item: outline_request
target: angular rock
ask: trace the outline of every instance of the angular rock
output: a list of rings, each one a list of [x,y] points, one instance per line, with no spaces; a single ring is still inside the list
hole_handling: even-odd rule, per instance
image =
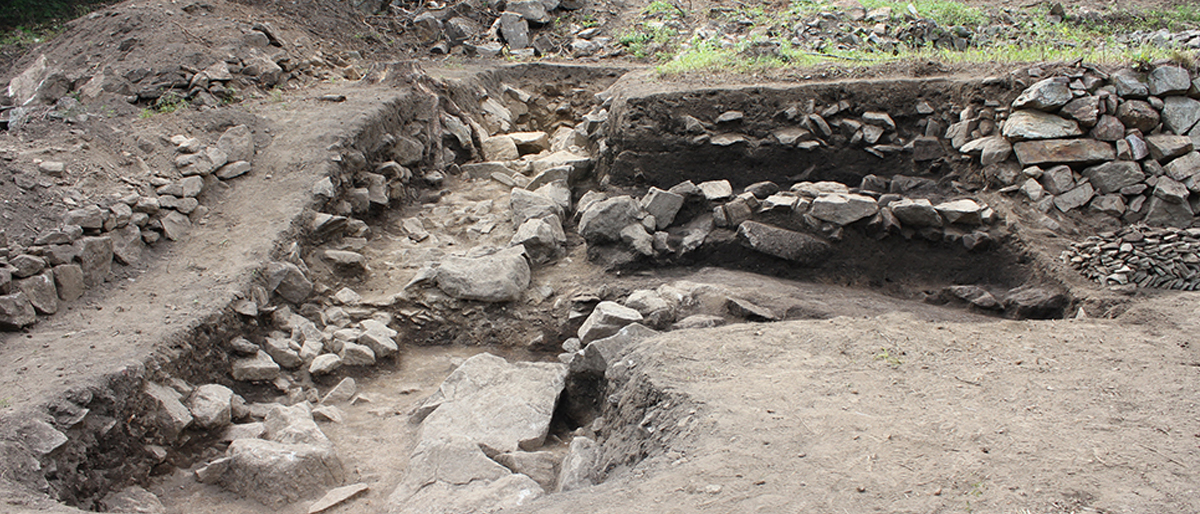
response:
[[[739,226],[737,236],[742,243],[757,251],[804,265],[812,265],[821,262],[831,251],[829,244],[806,234],[776,227],[752,221],[746,221]]]
[[[1164,134],[1146,136],[1145,141],[1150,156],[1156,160],[1161,162],[1167,160],[1183,155],[1193,150],[1193,143],[1191,138],[1187,136],[1183,136]]]
[[[1101,116],[1097,123],[1092,129],[1089,135],[1091,138],[1102,141],[1112,142],[1120,140],[1125,134],[1125,126],[1117,117],[1106,114]]]
[[[578,331],[578,335],[584,345],[596,340],[608,337],[615,334],[623,327],[630,324],[642,321],[643,317],[638,311],[610,301],[605,301],[599,303],[585,321]]]
[[[1090,204],[1091,209],[1116,217],[1119,217],[1124,214],[1125,208],[1124,197],[1119,194],[1110,194],[1108,195],[1102,195],[1094,197]]]
[[[113,256],[112,241],[110,237],[83,237],[77,243],[80,249],[80,261],[85,283],[88,287],[93,287],[106,281],[111,271],[111,265]]]
[[[112,240],[113,255],[119,263],[126,265],[131,265],[139,261],[145,246],[142,237],[141,230],[135,225],[127,225],[121,228],[116,229],[108,233]]]
[[[1069,166],[1061,165],[1050,168],[1044,172],[1039,180],[1040,183],[1049,194],[1058,195],[1064,193],[1074,188],[1076,184],[1073,172]]]
[[[613,242],[621,240],[620,234],[622,229],[629,225],[637,222],[640,209],[638,202],[631,197],[623,195],[597,202],[589,206],[582,214],[578,227],[579,234],[590,242]]]
[[[963,285],[961,286],[953,286],[947,287],[944,291],[945,295],[961,300],[981,309],[992,310],[1001,308],[1001,305],[991,293],[981,287],[973,285]]]
[[[1064,309],[1068,306],[1069,300],[1064,294],[1041,287],[1031,285],[1017,288],[1010,291],[1004,297],[1003,304],[1008,316],[1017,319],[1052,319],[1061,317]]]
[[[31,277],[14,281],[15,289],[23,294],[29,303],[38,313],[49,315],[57,312],[59,305],[58,293],[55,285],[54,274],[52,270],[47,270],[42,273]]]
[[[566,456],[562,464],[555,491],[564,492],[591,486],[596,482],[597,478],[596,462],[599,458],[600,450],[594,441],[586,437],[579,436],[572,439]]]
[[[1151,226],[1165,226],[1185,228],[1191,225],[1194,214],[1188,202],[1178,203],[1172,203],[1156,196],[1152,196],[1146,206],[1146,214],[1142,222]]]
[[[766,322],[777,321],[781,318],[769,309],[755,304],[747,300],[731,297],[726,299],[725,308],[733,316],[753,322]]]
[[[1028,178],[1021,187],[1020,191],[1028,197],[1031,202],[1036,202],[1040,201],[1046,192],[1041,184],[1036,180],[1032,178]]]
[[[707,200],[715,202],[725,200],[733,196],[733,192],[732,187],[728,180],[715,180],[713,181],[707,181],[697,185],[703,195]]]
[[[509,46],[513,50],[519,50],[527,48],[530,44],[529,25],[528,21],[519,13],[507,11],[500,14],[500,33]]]
[[[515,141],[509,135],[497,135],[483,140],[481,146],[485,158],[490,161],[511,161],[519,158],[520,154]]]
[[[1168,202],[1180,204],[1186,202],[1190,193],[1185,185],[1168,177],[1158,177],[1152,194],[1156,197]]]
[[[193,418],[189,410],[181,402],[181,395],[173,389],[153,382],[145,382],[144,391],[156,407],[150,412],[150,425],[156,428],[162,441],[173,442],[183,430],[193,422]]]
[[[530,219],[542,218],[553,216],[563,219],[564,213],[562,206],[556,201],[548,196],[538,193],[515,187],[510,194],[510,204],[513,211],[513,218],[514,226],[519,227]]]
[[[20,292],[6,295],[0,295],[0,329],[11,330],[18,330],[24,327],[31,325],[37,321],[35,309],[27,298],[24,293]]]
[[[349,342],[345,342],[339,355],[342,359],[343,366],[370,366],[375,364],[376,360],[374,352],[367,346]]]
[[[1058,139],[1082,135],[1082,131],[1076,122],[1037,110],[1020,110],[1013,113],[1004,124],[1002,131],[1004,137],[1016,140],[1029,140]]]
[[[622,242],[640,254],[646,256],[654,256],[653,241],[653,237],[641,223],[635,223],[627,226],[620,231],[620,238]]]
[[[552,452],[546,451],[528,452],[519,451],[508,453],[504,453],[495,457],[496,461],[513,472],[528,476],[546,490],[552,489],[557,479],[557,469],[560,459]]]
[[[385,324],[379,321],[371,319],[361,321],[360,325],[363,330],[357,337],[356,342],[370,348],[374,353],[377,358],[384,358],[392,355],[398,352],[398,345],[395,340],[398,334],[398,332],[390,328]]]
[[[641,208],[655,218],[657,230],[663,230],[672,224],[676,215],[683,204],[684,198],[680,195],[659,189],[655,187],[651,187],[647,193],[641,200]]]
[[[321,399],[321,404],[326,405],[332,405],[350,402],[357,393],[357,388],[356,381],[351,377],[344,378]]]
[[[217,147],[224,152],[229,162],[240,161],[252,162],[255,152],[255,147],[251,130],[245,125],[237,125],[226,130],[218,140]]]
[[[312,292],[313,284],[297,266],[289,262],[274,261],[267,264],[267,290],[278,294],[287,301],[298,304],[304,301]]]
[[[348,501],[365,492],[369,491],[370,487],[364,483],[357,483],[351,485],[335,488],[326,493],[324,496],[308,507],[308,514],[318,514],[338,505]]]
[[[809,210],[809,214],[816,218],[841,226],[846,225],[873,215],[878,211],[878,205],[874,199],[867,196],[852,194],[823,194],[814,199]]]
[[[54,276],[56,288],[60,299],[64,302],[71,302],[81,297],[85,289],[84,275],[81,266],[74,264],[63,264],[54,267]]]
[[[250,498],[270,507],[278,508],[340,484],[345,477],[342,465],[332,447],[309,444],[291,444],[259,439],[240,439],[232,442],[227,452],[229,460],[228,467],[218,480],[223,487],[243,497]]]
[[[935,208],[947,224],[977,225],[982,223],[982,212],[985,209],[973,200],[969,199],[960,199],[953,201],[947,202],[936,205]]]
[[[1084,96],[1075,99],[1069,102],[1059,111],[1062,116],[1075,120],[1084,128],[1089,128],[1095,126],[1099,119],[1100,113],[1100,106],[1101,98],[1094,96]]]
[[[475,258],[457,257],[448,257],[437,266],[435,280],[438,288],[450,296],[461,299],[491,302],[503,302],[517,300],[529,285],[531,275],[529,265],[522,247],[513,247],[488,256]]]
[[[1116,112],[1116,116],[1126,128],[1137,129],[1144,133],[1148,133],[1160,123],[1160,114],[1147,102],[1140,100],[1129,100],[1120,104]]]
[[[272,359],[282,367],[288,369],[293,369],[299,367],[303,362],[296,350],[292,349],[291,341],[287,339],[271,337],[266,337],[264,341],[263,349],[270,355]]]
[[[1183,94],[1187,92],[1191,86],[1191,81],[1188,71],[1181,67],[1168,65],[1157,66],[1149,75],[1148,78],[1149,94],[1155,96],[1159,96],[1179,94]]]
[[[1027,88],[1012,104],[1013,109],[1035,109],[1043,111],[1052,111],[1066,104],[1074,98],[1069,88],[1065,77],[1052,77],[1040,81]]]
[[[1164,129],[1179,135],[1187,134],[1200,118],[1200,101],[1190,98],[1179,96],[1172,96],[1164,99],[1161,117]]]
[[[1061,212],[1067,212],[1073,209],[1081,207],[1089,202],[1094,195],[1094,189],[1090,183],[1086,182],[1069,191],[1054,198],[1054,204]]]
[[[115,491],[106,495],[100,502],[104,507],[106,512],[146,514],[166,514],[167,510],[156,495],[138,486],[131,486],[119,491]]]
[[[549,150],[551,145],[548,133],[537,131],[539,132],[518,132],[507,134],[507,137],[512,139],[518,151],[521,155],[534,154]],[[530,0],[534,2],[539,0]]]
[[[915,200],[907,199],[902,199],[887,205],[892,212],[905,226],[918,227],[939,227],[943,224],[941,217],[928,199],[919,199]]]
[[[1124,187],[1141,182],[1146,178],[1140,167],[1136,162],[1126,161],[1114,161],[1087,168],[1082,173],[1101,194],[1115,193]]]
[[[243,358],[235,359],[232,364],[232,376],[234,380],[243,381],[271,381],[278,377],[280,373],[280,366],[264,351],[258,350],[254,356],[250,358]]]
[[[1191,151],[1163,166],[1163,171],[1173,179],[1181,182],[1185,182],[1192,177],[1200,173],[1200,152],[1196,151]]]
[[[190,230],[192,225],[190,219],[185,215],[180,212],[175,211],[171,211],[160,220],[162,227],[164,236],[171,241],[178,241],[186,238],[187,234]]]
[[[418,410],[417,417],[423,416],[420,440],[427,442],[460,435],[499,453],[536,449],[542,445],[549,431],[550,421],[566,378],[567,365],[555,363],[510,362],[485,352],[470,358],[446,378],[440,387]]]
[[[388,511],[395,514],[458,513],[489,513],[516,508],[534,501],[545,493],[541,486],[525,475],[511,473],[508,469],[488,457],[481,451],[477,442],[465,437],[452,436],[442,439],[423,440],[412,453],[404,479],[387,499]]]
[[[216,384],[207,384],[196,388],[188,398],[186,404],[193,418],[195,425],[202,429],[211,430],[221,429],[228,425],[232,422],[231,405],[233,394],[232,390],[224,386]]]
[[[1144,75],[1138,73],[1130,69],[1121,69],[1114,73],[1110,77],[1110,82],[1115,86],[1117,94],[1124,98],[1146,98],[1149,94],[1149,88]]]
[[[543,262],[557,255],[562,247],[566,242],[566,237],[558,217],[553,215],[546,218],[531,219],[522,224],[514,234],[509,243],[514,246],[519,245],[524,247],[527,254],[536,262]]]
[[[1111,144],[1091,139],[1056,139],[1052,140],[1026,141],[1013,144],[1013,149],[1022,165],[1029,165],[1045,163],[1090,163],[1114,160],[1116,152]]]

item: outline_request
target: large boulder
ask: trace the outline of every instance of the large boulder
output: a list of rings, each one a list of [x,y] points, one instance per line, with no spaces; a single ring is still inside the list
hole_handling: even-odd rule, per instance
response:
[[[654,216],[657,230],[663,230],[672,224],[676,215],[683,204],[684,200],[683,196],[656,188],[652,186],[647,193],[641,200],[641,207],[650,215]]]
[[[1163,107],[1161,116],[1164,129],[1168,130],[1178,135],[1185,135],[1200,119],[1200,101],[1182,96],[1174,96],[1163,99]]]
[[[818,264],[832,251],[828,243],[805,234],[752,221],[745,221],[738,227],[737,236],[742,243],[756,251],[798,263],[808,265]]]
[[[232,405],[233,391],[226,387],[218,384],[206,384],[195,389],[189,397],[186,404],[193,417],[195,425],[203,429],[214,430],[223,428],[232,422]]]
[[[245,125],[237,125],[226,130],[218,140],[217,147],[226,154],[228,162],[244,161],[248,162],[253,159],[255,151],[255,147],[252,134],[249,128]]]
[[[1138,163],[1129,161],[1113,161],[1087,168],[1081,173],[1090,181],[1093,186],[1103,194],[1113,193],[1127,186],[1139,183],[1146,179]]]
[[[523,246],[517,246],[486,256],[473,258],[463,257],[448,257],[437,266],[434,279],[439,289],[451,296],[459,299],[492,302],[506,302],[518,299],[530,283],[531,275],[529,264]]]
[[[557,363],[508,362],[504,359],[484,352],[470,358],[446,378],[437,391],[418,409],[417,418],[422,417],[421,440],[426,442],[460,436],[500,453],[536,449],[542,445],[548,433],[552,416],[565,383],[566,365]]]
[[[424,440],[417,446],[409,460],[404,478],[387,500],[387,513],[392,514],[429,514],[490,513],[527,504],[542,496],[545,492],[540,485],[528,476],[512,472],[483,453],[476,441],[463,436],[447,435],[446,437]]]
[[[1027,285],[1009,291],[1004,297],[1003,304],[1007,315],[1017,319],[1051,319],[1061,317],[1071,300],[1064,294],[1048,288],[1035,285]]]
[[[893,202],[888,205],[894,215],[903,223],[907,226],[916,227],[940,227],[943,222],[937,211],[929,200],[925,199],[901,199],[901,200]]]
[[[528,220],[553,216],[563,219],[564,215],[564,208],[559,202],[547,195],[520,188],[513,188],[510,197],[510,203],[513,213],[514,226],[519,227]]]
[[[232,442],[227,451],[227,468],[216,481],[225,489],[273,508],[278,508],[301,499],[319,496],[327,489],[341,485],[344,478],[344,470],[332,446],[321,446],[310,444],[289,444],[263,439],[239,439]]]
[[[640,211],[640,207],[637,201],[631,197],[622,195],[591,204],[582,214],[578,227],[579,234],[590,242],[615,242],[621,240],[621,231],[627,226],[637,222]]]

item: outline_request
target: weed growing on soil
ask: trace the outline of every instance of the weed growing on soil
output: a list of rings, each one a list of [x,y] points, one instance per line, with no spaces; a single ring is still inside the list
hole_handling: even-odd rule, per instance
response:
[[[10,400],[7,398],[0,398],[0,408],[7,408],[11,406]]]
[[[899,357],[904,353],[897,350],[894,354],[893,351],[882,347],[880,352],[874,356],[874,360],[879,361],[884,361],[893,368],[898,368],[905,362]]]
[[[168,92],[157,99],[150,108],[143,109],[139,115],[140,118],[145,119],[149,118],[156,114],[169,114],[188,107],[189,103],[183,96],[175,92]]]

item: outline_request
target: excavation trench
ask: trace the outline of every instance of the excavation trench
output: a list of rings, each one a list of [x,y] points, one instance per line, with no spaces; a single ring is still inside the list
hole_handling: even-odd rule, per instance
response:
[[[983,190],[983,172],[944,147],[904,148],[964,105],[1012,94],[1001,81],[904,80],[677,91],[632,80],[613,69],[525,66],[476,73],[448,72],[433,79],[410,67],[391,67],[375,81],[402,91],[357,120],[355,128],[332,144],[325,186],[276,243],[272,261],[292,265],[313,282],[312,293],[289,303],[271,279],[248,277],[237,298],[184,333],[163,342],[150,361],[65,393],[47,405],[51,426],[66,435],[67,443],[14,471],[20,480],[75,508],[111,510],[111,494],[136,484],[150,491],[172,512],[262,512],[265,503],[198,481],[195,473],[226,455],[230,432],[190,427],[170,434],[161,402],[147,397],[147,381],[172,389],[182,399],[203,383],[227,386],[249,406],[232,414],[237,426],[263,420],[270,404],[318,406],[347,377],[355,379],[357,391],[319,424],[341,460],[340,483],[370,483],[368,498],[346,508],[352,512],[416,509],[392,497],[422,436],[418,410],[453,370],[479,353],[494,353],[514,362],[567,363],[544,440],[521,450],[546,452],[556,471],[541,486],[550,494],[576,437],[595,440],[598,449],[585,479],[597,483],[669,448],[675,434],[645,430],[652,408],[662,426],[696,413],[683,391],[665,391],[616,359],[636,343],[606,356],[602,367],[585,365],[581,325],[603,302],[626,303],[645,292],[680,291],[688,298],[667,311],[644,312],[643,324],[655,330],[904,311],[923,319],[987,321],[988,317],[1062,317],[1071,303],[1051,274],[995,217],[1002,201]],[[482,258],[510,245],[517,230],[513,187],[555,167],[537,162],[559,150],[572,154],[560,180],[571,198],[559,221],[566,237],[548,250],[525,245],[533,276],[515,301],[488,302],[456,297],[429,276],[450,256]],[[311,358],[271,379],[234,381],[229,370],[240,358],[230,343],[239,337],[258,347],[281,339],[284,353],[304,351],[303,323],[312,324],[325,343],[358,341],[366,319],[394,330],[398,353],[324,373],[310,372]],[[597,197],[643,199],[653,188],[683,192],[674,222],[650,227],[658,240],[649,252],[625,238],[590,238],[582,234],[581,204]],[[880,221],[878,203],[921,200],[936,206],[966,198],[980,207],[965,219],[915,228]],[[487,158],[488,135],[546,132],[546,154],[520,147],[506,177],[473,174]],[[750,222],[820,242],[817,258],[790,258],[760,249],[739,227]],[[828,192],[866,198],[876,206],[870,214],[839,224],[800,208]],[[323,490],[304,490],[269,508],[302,512]],[[728,180],[729,195],[707,195],[676,186]],[[1043,292],[1045,302],[1032,306],[1004,301],[1007,294],[1031,290]],[[864,113],[890,113],[891,127],[862,131]],[[242,308],[248,299],[261,308],[251,316]],[[980,291],[995,303],[973,301]]]

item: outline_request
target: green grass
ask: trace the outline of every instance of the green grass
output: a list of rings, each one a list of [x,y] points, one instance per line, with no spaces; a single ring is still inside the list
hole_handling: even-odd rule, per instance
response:
[[[156,114],[169,114],[188,107],[190,104],[182,95],[174,91],[168,91],[156,100],[151,107],[144,109],[139,113],[139,117],[143,119],[149,118]]]
[[[957,25],[972,26],[982,25],[988,22],[988,17],[981,9],[949,0],[924,0],[902,1],[872,0],[861,0],[862,5],[868,11],[882,7],[890,7],[893,21],[903,20],[908,10],[907,6],[911,4],[915,7],[920,17],[924,19],[930,19],[943,26],[953,26]]]

